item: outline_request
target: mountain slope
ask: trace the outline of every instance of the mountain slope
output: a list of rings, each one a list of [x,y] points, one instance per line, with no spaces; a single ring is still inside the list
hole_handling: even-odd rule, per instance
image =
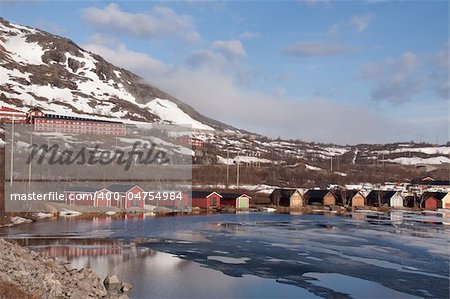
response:
[[[390,165],[389,172],[392,178],[411,177],[419,174],[415,166],[435,164],[431,167],[424,167],[425,171],[448,171],[450,146],[437,147],[432,145],[405,144],[397,143],[386,145],[363,144],[352,146],[327,145],[290,140],[275,140],[261,136],[252,135],[201,115],[190,106],[145,82],[142,78],[124,69],[114,66],[99,56],[82,49],[70,40],[35,29],[13,24],[0,18],[0,105],[25,110],[30,107],[37,106],[49,112],[115,119],[121,119],[125,121],[158,122],[190,125],[197,130],[193,136],[204,141],[205,146],[195,149],[195,164],[237,164],[238,161],[251,167],[255,165],[271,168],[280,166],[293,171],[293,177],[298,177],[304,172],[305,179],[311,181],[314,176],[330,179],[336,178],[352,181],[365,179],[368,169]],[[404,169],[412,170],[408,174]]]
[[[117,67],[106,61],[101,57],[82,49],[70,40],[36,29],[14,24],[0,18],[0,102],[5,106],[24,110],[28,107],[37,106],[56,113],[124,119],[133,121],[160,122],[192,125],[193,129],[210,130],[236,130],[235,128],[201,115],[190,106],[160,90],[148,84],[140,77],[124,69]]]

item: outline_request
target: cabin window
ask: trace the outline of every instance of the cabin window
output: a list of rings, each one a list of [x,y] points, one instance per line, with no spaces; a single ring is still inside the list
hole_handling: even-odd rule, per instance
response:
[[[210,199],[210,206],[217,206],[217,198],[213,197],[211,198]]]

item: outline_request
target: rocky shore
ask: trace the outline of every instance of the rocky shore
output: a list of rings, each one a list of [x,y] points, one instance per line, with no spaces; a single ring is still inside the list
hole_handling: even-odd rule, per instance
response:
[[[50,299],[55,298],[119,298],[123,299],[128,298],[127,293],[131,288],[130,284],[120,281],[115,275],[109,276],[102,282],[101,278],[90,268],[75,269],[71,269],[66,265],[54,259],[42,256],[38,253],[23,247],[11,241],[0,239],[0,298],[16,299],[29,298],[46,298]]]

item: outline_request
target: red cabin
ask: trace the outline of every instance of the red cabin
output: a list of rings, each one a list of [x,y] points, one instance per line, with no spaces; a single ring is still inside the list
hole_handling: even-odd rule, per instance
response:
[[[220,207],[220,203],[222,196],[216,192],[204,191],[192,191],[192,207],[195,207],[205,209],[215,208]]]
[[[446,195],[448,193],[440,192],[425,192],[422,196],[422,200],[421,204],[422,208],[434,210],[440,208],[442,208],[442,200]]]
[[[145,195],[143,189],[136,185],[125,185],[115,184],[105,188],[110,192],[111,200],[111,206],[116,206],[123,209],[138,208],[144,209],[145,200]]]
[[[111,192],[105,188],[102,189],[97,191],[96,194],[96,206],[101,207],[111,207],[112,205],[112,203]]]
[[[245,194],[229,193],[222,193],[221,203],[221,207],[233,208],[238,209],[248,209],[251,197]]]
[[[174,211],[185,211],[190,207],[189,202],[189,197],[188,193],[180,191],[158,191],[153,193],[154,200],[146,199],[146,203],[152,205],[159,207],[164,207]]]

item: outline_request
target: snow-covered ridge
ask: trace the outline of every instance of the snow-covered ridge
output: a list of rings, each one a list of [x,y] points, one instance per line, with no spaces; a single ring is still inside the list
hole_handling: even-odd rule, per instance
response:
[[[402,153],[406,153],[417,152],[426,154],[431,155],[450,155],[450,147],[446,146],[438,146],[434,147],[405,147],[397,148],[393,150],[387,150],[375,151],[378,153],[383,154]]]
[[[146,122],[159,122],[173,124],[188,125],[195,129],[214,131],[213,127],[191,116],[198,114],[185,111],[177,104],[167,98],[154,96],[164,93],[142,83],[141,79],[133,74],[110,64],[99,57],[78,47],[68,40],[54,36],[39,30],[9,23],[0,18],[0,73],[0,105],[21,110],[25,110],[30,107],[37,106],[49,113],[128,120]]]
[[[439,157],[422,158],[416,157],[403,157],[392,159],[386,160],[388,161],[405,165],[415,165],[422,164],[435,165],[447,163],[450,163],[450,159],[447,157],[441,156],[437,156]]]

